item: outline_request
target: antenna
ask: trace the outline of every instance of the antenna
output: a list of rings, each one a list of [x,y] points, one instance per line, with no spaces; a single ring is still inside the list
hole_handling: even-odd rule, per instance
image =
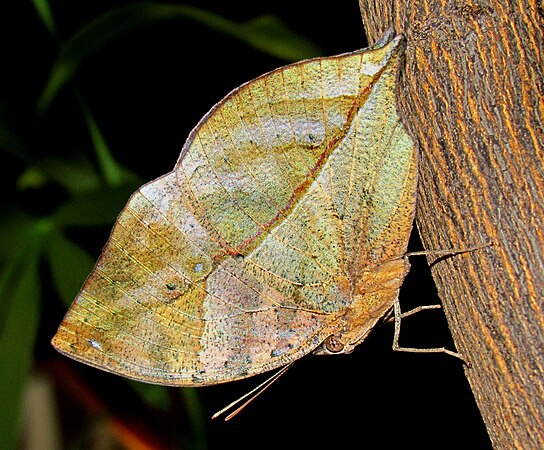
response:
[[[229,404],[217,412],[212,416],[212,419],[215,419],[229,410],[242,401],[248,397],[251,397],[227,416],[226,416],[224,420],[227,421],[234,417],[237,414],[266,389],[290,368],[295,362],[292,362],[287,365],[283,367],[262,383],[253,389]]]
[[[456,248],[440,250],[428,250],[409,252],[405,253],[404,257],[421,256],[428,256],[426,255],[435,256],[453,256],[459,254],[466,253],[481,249],[492,246],[494,244],[490,242],[488,243],[480,244],[465,248]]]

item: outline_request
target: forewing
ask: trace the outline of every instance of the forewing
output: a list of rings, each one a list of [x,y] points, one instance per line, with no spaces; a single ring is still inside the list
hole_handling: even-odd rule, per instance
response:
[[[134,194],[118,219],[104,252],[66,316],[53,342],[60,351],[79,360],[106,370],[143,381],[174,385],[209,384],[247,376],[280,365],[286,356],[308,351],[320,342],[316,336],[326,323],[326,317],[297,309],[277,308],[276,303],[283,302],[278,293],[269,290],[247,272],[242,258],[224,254],[222,247],[214,242],[207,231],[195,218],[180,195],[174,174],[171,173],[147,185]]]

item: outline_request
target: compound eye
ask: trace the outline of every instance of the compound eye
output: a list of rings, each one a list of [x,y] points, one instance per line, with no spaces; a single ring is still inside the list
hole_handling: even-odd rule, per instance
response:
[[[324,342],[325,347],[329,352],[333,353],[337,353],[341,352],[344,348],[344,343],[339,340],[337,336],[332,335],[328,337],[327,337]]]

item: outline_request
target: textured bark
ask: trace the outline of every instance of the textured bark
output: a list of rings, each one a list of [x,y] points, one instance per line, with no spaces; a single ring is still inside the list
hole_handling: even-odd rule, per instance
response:
[[[444,259],[433,265],[433,273],[457,349],[468,361],[466,373],[494,446],[498,448],[544,448],[544,316],[543,311],[544,277],[544,85],[544,14],[541,6],[529,1],[445,1],[359,0],[364,26],[371,44],[390,26],[407,37],[406,60],[402,71],[398,103],[399,115],[420,152],[420,179],[417,222],[425,247],[429,249],[466,248],[479,243],[492,242],[492,247]]]

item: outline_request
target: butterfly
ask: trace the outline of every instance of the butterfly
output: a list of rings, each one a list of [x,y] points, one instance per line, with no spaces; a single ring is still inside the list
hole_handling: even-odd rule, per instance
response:
[[[405,254],[415,212],[417,177],[417,157],[414,145],[399,121],[395,106],[396,79],[403,46],[402,37],[387,35],[373,47],[337,56],[308,60],[274,70],[235,89],[207,113],[190,134],[173,171],[145,185],[133,194],[118,218],[102,253],[51,342],[58,351],[83,363],[139,381],[176,386],[210,385],[244,378],[287,365],[309,353],[336,354],[351,352],[392,308],[410,266]]]

